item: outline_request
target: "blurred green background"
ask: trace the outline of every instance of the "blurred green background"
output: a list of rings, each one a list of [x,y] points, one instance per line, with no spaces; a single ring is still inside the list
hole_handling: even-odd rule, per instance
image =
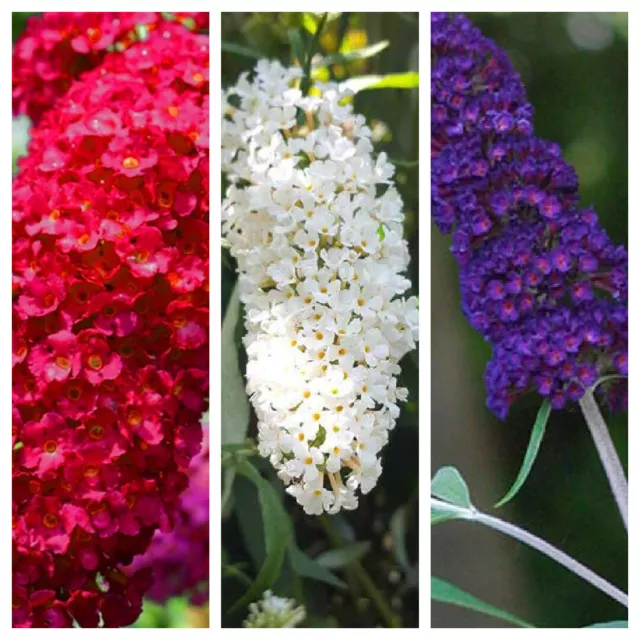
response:
[[[597,13],[472,13],[469,18],[508,52],[526,87],[536,111],[534,124],[537,136],[557,141],[579,175],[582,204],[593,204],[603,225],[616,242],[627,244],[628,192],[627,140],[628,128],[627,15]],[[467,324],[460,311],[457,267],[448,250],[448,241],[432,225],[432,426],[432,471],[448,463],[460,469],[479,508],[487,510],[505,493],[518,472],[541,399],[532,395],[517,402],[503,424],[485,408],[484,369],[491,350]],[[552,413],[542,447],[529,478],[517,498],[502,510],[504,517],[552,542],[624,590],[627,586],[628,541],[590,437],[578,409]],[[493,532],[454,520],[432,528],[432,573],[540,627],[580,627],[599,621],[627,618],[626,609],[541,555]],[[496,627],[508,625],[482,615],[446,605],[432,603],[433,627]],[[625,465],[627,456],[627,414],[613,416],[605,415]]]
[[[401,384],[409,388],[409,399],[383,453],[383,474],[375,490],[360,499],[358,510],[330,517],[337,545],[360,543],[357,548],[365,553],[359,560],[402,627],[418,626],[418,352],[413,352],[402,362]],[[384,90],[358,92],[355,98],[355,110],[365,115],[374,132],[377,151],[385,150],[397,167],[396,182],[405,203],[406,224],[405,237],[409,240],[412,260],[409,274],[414,286],[410,294],[418,294],[418,90]],[[388,39],[389,47],[372,58],[329,67],[322,77],[340,80],[360,75],[399,73],[418,70],[418,15],[409,13],[331,13],[319,39],[319,55],[356,50]],[[240,72],[252,69],[256,58],[238,53],[240,47],[259,56],[279,59],[286,64],[294,63],[290,39],[294,31],[309,39],[320,15],[305,13],[222,13],[222,85],[235,84]],[[235,478],[231,506],[224,512],[222,528],[223,555],[222,626],[239,626],[247,610],[229,614],[230,605],[248,589],[236,569],[255,577],[264,557],[263,525],[254,488],[243,478]],[[303,627],[373,627],[385,624],[374,602],[354,577],[353,565],[335,567],[334,573],[349,585],[346,590],[300,576],[287,560],[282,575],[272,588],[278,596],[295,597],[298,603],[305,604],[309,615]],[[288,496],[267,461],[254,457],[253,461],[277,492],[294,524],[296,545],[312,559],[318,560],[333,544],[317,517],[305,516],[301,508]],[[236,278],[234,263],[225,250],[222,274],[223,316]],[[255,419],[252,415],[248,436],[256,436]],[[238,353],[243,366],[244,352],[241,347]]]

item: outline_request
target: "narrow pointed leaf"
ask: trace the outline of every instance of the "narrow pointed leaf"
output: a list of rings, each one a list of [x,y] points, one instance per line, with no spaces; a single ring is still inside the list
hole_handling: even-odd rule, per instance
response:
[[[532,628],[534,627],[513,615],[483,601],[455,586],[447,582],[436,577],[431,576],[431,599],[440,602],[454,605],[469,609],[492,616],[511,623],[519,627]]]
[[[221,399],[222,403],[221,412],[221,437],[223,445],[243,443],[248,429],[250,416],[250,408],[245,389],[244,379],[239,366],[235,335],[236,327],[240,320],[240,304],[238,292],[236,285],[229,301],[222,326],[222,352],[221,356],[222,364]]]
[[[374,56],[386,49],[390,45],[389,41],[382,41],[372,45],[351,51],[347,52],[331,54],[323,58],[314,64],[314,68],[319,68],[329,66],[333,64],[342,64],[350,62],[369,58]]]
[[[293,571],[299,576],[318,581],[323,582],[337,588],[342,589],[346,588],[346,584],[326,567],[320,564],[297,547],[294,541],[291,541],[288,548],[288,555]]]
[[[236,466],[237,473],[249,479],[256,486],[264,530],[265,556],[263,564],[254,581],[245,594],[238,600],[234,604],[229,611],[231,613],[243,608],[260,597],[264,591],[270,588],[280,575],[287,548],[293,531],[292,522],[282,503],[278,494],[274,488],[249,461],[245,460]]]
[[[619,621],[614,621],[601,623],[597,623],[584,628],[628,628],[628,621],[624,620]]]
[[[502,506],[514,498],[524,484],[531,470],[539,451],[551,411],[551,405],[549,400],[545,400],[542,404],[539,410],[532,430],[530,439],[521,468],[513,484],[507,493],[495,506],[496,508]]]
[[[405,72],[401,73],[384,75],[373,75],[357,76],[343,82],[340,87],[344,90],[351,90],[354,94],[364,90],[383,89],[411,89],[419,87],[419,74],[416,72]]]
[[[262,53],[258,51],[242,45],[233,42],[221,41],[221,48],[222,52],[230,53],[253,59],[260,59],[264,57]]]

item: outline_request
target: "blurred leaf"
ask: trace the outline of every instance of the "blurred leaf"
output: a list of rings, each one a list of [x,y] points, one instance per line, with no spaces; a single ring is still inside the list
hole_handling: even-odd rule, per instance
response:
[[[222,371],[221,392],[222,444],[243,443],[249,425],[250,409],[245,389],[244,379],[240,371],[236,343],[234,339],[236,327],[240,319],[240,304],[237,284],[229,301],[223,322],[221,338],[222,344]]]
[[[501,507],[515,497],[523,485],[527,478],[538,454],[545,431],[546,426],[551,412],[551,405],[548,399],[545,399],[539,410],[532,430],[530,439],[521,468],[513,484],[505,496],[499,502],[495,504],[495,507]]]
[[[436,497],[449,503],[460,507],[473,508],[470,498],[468,487],[458,470],[455,467],[449,466],[438,470],[431,482],[431,494]]]
[[[238,55],[254,59],[260,59],[266,57],[262,53],[249,47],[242,45],[237,44],[232,42],[222,41],[221,44],[221,51],[224,52]]]
[[[293,529],[289,515],[284,508],[278,494],[271,484],[263,478],[254,466],[250,462],[245,460],[238,464],[237,473],[249,479],[256,486],[262,516],[266,555],[263,565],[253,583],[244,595],[231,606],[230,613],[247,606],[251,602],[258,599],[276,580],[280,574],[286,551]]]
[[[346,588],[346,584],[325,567],[298,548],[294,541],[291,541],[288,548],[288,555],[293,570],[297,575],[314,580],[323,582],[340,589]]]
[[[389,41],[381,41],[381,42],[370,45],[366,47],[343,53],[334,53],[323,58],[314,64],[314,68],[326,67],[335,64],[343,64],[348,62],[366,59],[376,55],[388,47],[390,43]]]
[[[520,627],[533,628],[532,626],[513,615],[485,602],[449,583],[436,577],[431,576],[431,599],[443,603],[455,605],[469,609],[504,620]]]
[[[324,567],[333,569],[346,567],[352,563],[359,560],[367,554],[371,547],[371,542],[367,541],[361,541],[348,544],[342,547],[324,552],[318,555],[315,559],[317,563]]]
[[[398,563],[404,570],[407,574],[411,570],[411,566],[406,547],[406,529],[407,507],[403,506],[395,511],[391,518],[390,524],[390,528],[395,556]]]
[[[357,76],[343,82],[340,86],[342,90],[351,90],[354,94],[364,90],[381,89],[411,89],[419,87],[419,72],[403,72],[405,73],[390,74],[382,76],[378,75]]]
[[[290,28],[287,33],[293,59],[301,66],[304,64],[305,58],[304,53],[305,49],[300,30],[296,28]]]
[[[628,628],[628,621],[624,620],[619,621],[614,621],[601,623],[597,623],[583,628]]]
[[[302,26],[312,35],[316,33],[318,24],[316,17],[313,13],[305,12],[302,15]]]

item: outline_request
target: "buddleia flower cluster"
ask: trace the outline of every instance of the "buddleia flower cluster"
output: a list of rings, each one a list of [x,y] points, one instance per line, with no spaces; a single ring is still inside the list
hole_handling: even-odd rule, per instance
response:
[[[503,419],[514,400],[531,389],[548,398],[555,409],[577,400],[602,376],[613,376],[598,389],[613,407],[626,403],[626,386],[618,378],[627,375],[627,255],[624,247],[614,245],[591,208],[579,207],[578,181],[574,168],[565,161],[558,145],[534,136],[533,111],[521,81],[504,52],[461,15],[432,14],[432,216],[439,230],[452,236],[451,250],[458,261],[463,312],[473,327],[493,346],[493,356],[486,369],[487,405]]]
[[[222,166],[229,183],[222,209],[223,232],[239,270],[239,292],[246,309],[247,390],[258,418],[259,452],[270,460],[291,493],[308,514],[333,513],[358,506],[357,490],[367,493],[374,487],[381,472],[380,454],[399,415],[398,403],[407,399],[407,390],[396,385],[400,359],[416,345],[418,326],[417,299],[403,297],[411,283],[403,274],[410,260],[403,234],[403,203],[391,180],[395,170],[383,152],[374,157],[370,129],[336,84],[318,84],[307,97],[300,90],[301,70],[262,59],[251,76],[243,74],[236,85],[223,92]]]
[[[82,74],[39,120],[13,183],[13,374],[12,378],[13,418],[13,625],[17,627],[126,626],[135,621],[153,577],[147,568],[127,575],[121,568],[146,551],[155,530],[171,528],[185,487],[189,462],[200,451],[202,411],[206,410],[208,382],[208,92],[209,36],[195,34],[177,23],[166,23],[124,50],[107,52],[97,67]],[[32,43],[33,52],[46,50],[52,34],[47,27],[37,31],[46,42]],[[67,28],[75,29],[73,16]]]
[[[161,28],[171,23],[183,25],[191,29],[208,29],[209,14],[203,12],[183,13],[133,12],[45,12],[40,16],[33,16],[27,20],[25,31],[14,45],[12,76],[12,97],[14,114],[26,114],[35,124],[52,107],[56,100],[64,95],[81,74],[100,65],[110,51],[122,51],[144,38],[147,32]]]
[[[260,601],[249,604],[249,613],[247,617],[243,622],[244,628],[291,628],[296,627],[306,619],[306,610],[304,606],[296,606],[295,600],[281,597],[275,595],[270,591],[266,591]]]

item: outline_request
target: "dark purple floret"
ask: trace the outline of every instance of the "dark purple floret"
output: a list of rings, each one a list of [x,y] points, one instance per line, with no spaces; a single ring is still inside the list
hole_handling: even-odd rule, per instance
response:
[[[611,374],[627,375],[627,254],[624,246],[614,246],[592,209],[579,208],[578,180],[574,168],[565,162],[558,144],[536,138],[533,129],[533,106],[527,102],[524,87],[504,52],[461,15],[432,13],[432,216],[440,232],[452,235],[451,250],[459,264],[463,314],[493,347],[493,356],[486,369],[487,405],[503,419],[514,399],[532,389],[549,399],[556,409],[581,399],[586,387]],[[598,387],[612,406],[623,406],[627,391],[614,378]]]

